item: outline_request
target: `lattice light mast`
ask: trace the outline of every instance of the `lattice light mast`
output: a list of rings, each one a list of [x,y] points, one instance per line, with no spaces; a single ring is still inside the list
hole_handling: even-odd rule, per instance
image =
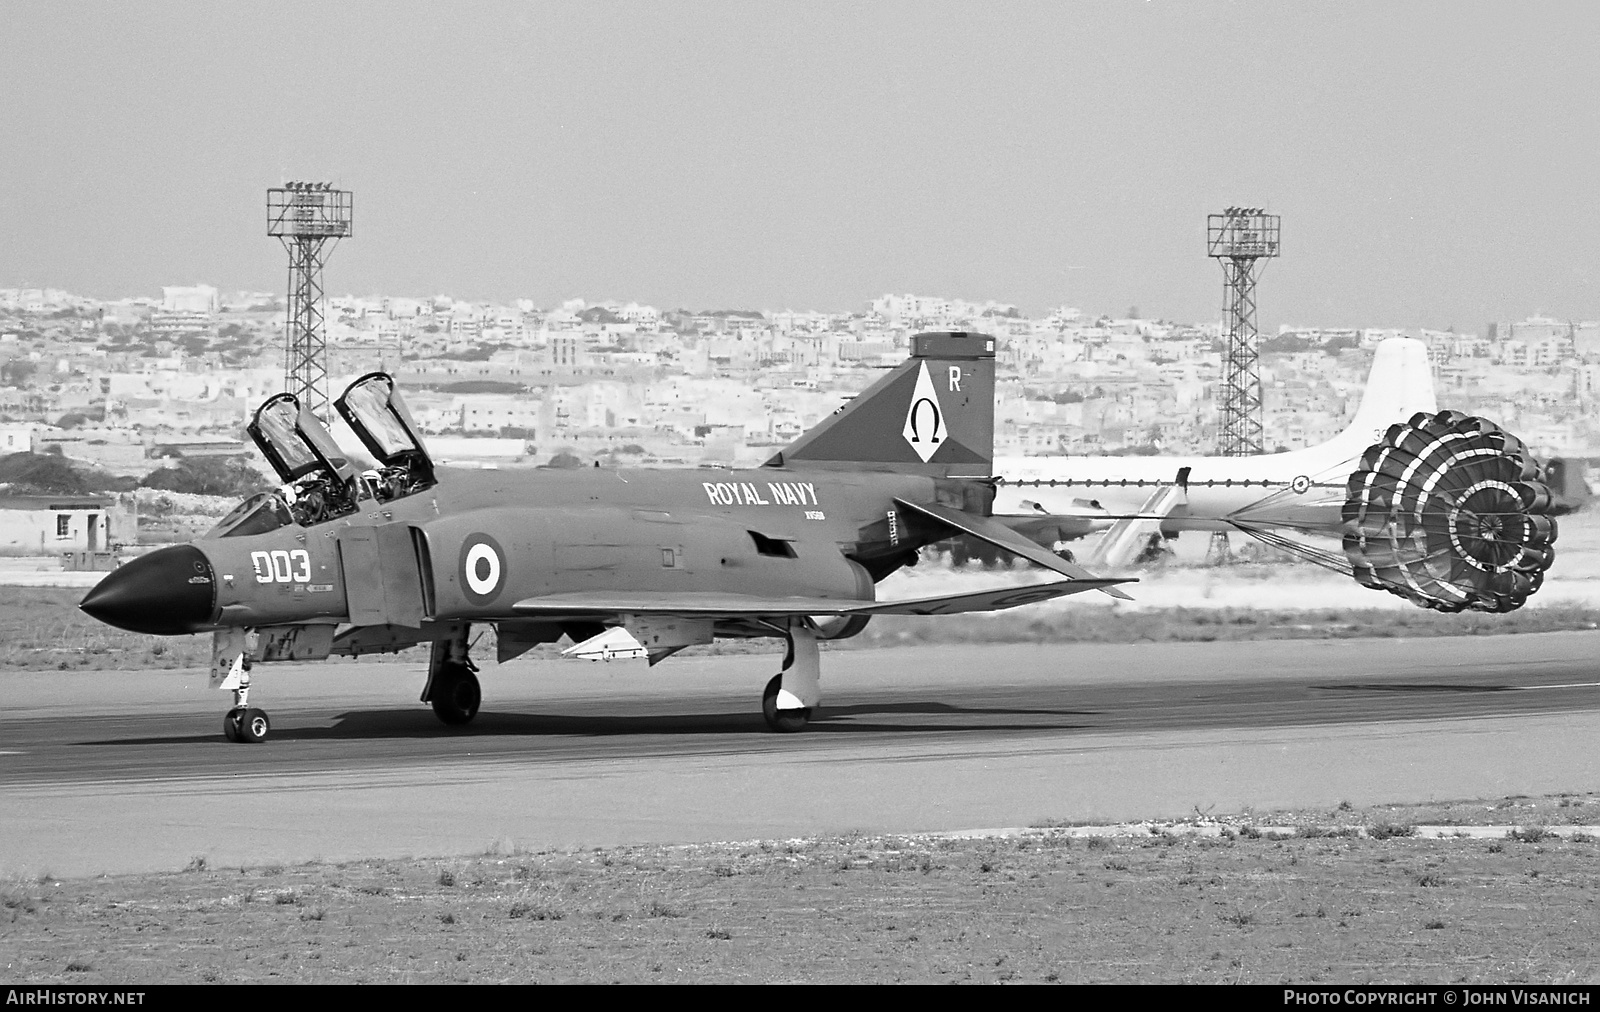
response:
[[[285,349],[284,387],[326,423],[329,419],[324,301],[322,269],[338,240],[352,235],[352,194],[323,182],[293,182],[268,190],[268,235],[279,238],[289,256],[287,314],[284,339]]]
[[[1244,456],[1264,453],[1261,386],[1258,365],[1258,338],[1255,291],[1260,261],[1279,256],[1280,216],[1267,214],[1260,208],[1230,207],[1221,214],[1208,215],[1208,255],[1219,260],[1225,273],[1224,320],[1227,331],[1218,451],[1224,456]]]

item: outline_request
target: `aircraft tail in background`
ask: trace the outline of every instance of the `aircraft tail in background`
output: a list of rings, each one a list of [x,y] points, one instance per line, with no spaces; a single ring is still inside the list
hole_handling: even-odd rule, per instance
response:
[[[1354,416],[1338,439],[1370,445],[1383,437],[1390,425],[1407,420],[1419,412],[1436,413],[1438,409],[1426,344],[1412,338],[1389,338],[1377,346],[1363,397]]]
[[[764,464],[769,467],[804,466],[864,470],[893,470],[944,477],[990,477],[993,465],[995,339],[988,335],[965,332],[927,332],[911,337],[911,357]]]

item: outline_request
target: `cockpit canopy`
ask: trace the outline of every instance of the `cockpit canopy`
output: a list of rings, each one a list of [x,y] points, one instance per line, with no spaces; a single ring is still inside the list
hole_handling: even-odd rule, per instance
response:
[[[335,402],[336,409],[381,466],[379,498],[392,498],[410,494],[432,486],[435,482],[434,469],[417,429],[391,377],[384,372],[374,372],[355,380]]]
[[[318,469],[345,480],[353,479],[354,471],[344,453],[314,414],[292,394],[282,393],[270,398],[258,409],[247,430],[283,483],[293,482]]]
[[[294,521],[307,526],[355,511],[358,488],[354,470],[349,460],[317,417],[292,394],[282,393],[270,398],[258,409],[247,430],[283,483],[283,497]]]
[[[379,464],[360,475],[319,419],[292,394],[282,393],[269,398],[255,413],[247,430],[283,484],[278,490],[260,493],[245,500],[205,536],[219,538],[263,533],[291,524],[308,526],[355,512],[361,498],[385,502],[429,488],[435,483],[433,464],[392,378],[381,372],[364,375],[349,386],[334,405]]]

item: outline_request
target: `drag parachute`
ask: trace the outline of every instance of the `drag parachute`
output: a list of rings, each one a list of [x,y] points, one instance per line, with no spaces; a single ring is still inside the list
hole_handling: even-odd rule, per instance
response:
[[[1392,425],[1381,442],[1369,448],[1349,480],[1343,512],[1343,546],[1356,580],[1366,586],[1387,590],[1424,607],[1453,612],[1469,609],[1504,613],[1519,607],[1538,589],[1554,557],[1555,521],[1546,514],[1552,501],[1538,465],[1521,441],[1488,421],[1450,410],[1431,415],[1417,414],[1408,423]]]
[[[1298,556],[1351,575],[1364,586],[1389,591],[1417,605],[1448,613],[1471,609],[1502,613],[1520,607],[1540,586],[1553,560],[1557,527],[1549,512],[1553,501],[1539,465],[1521,441],[1487,420],[1450,411],[1416,414],[1407,422],[1389,427],[1382,440],[1367,449],[1343,485],[1341,503],[1337,481],[1309,483],[1328,492],[1320,499],[1285,489],[1235,513],[1230,519],[1244,533]],[[1340,537],[1343,552],[1316,547],[1283,533],[1285,528],[1302,533]]]

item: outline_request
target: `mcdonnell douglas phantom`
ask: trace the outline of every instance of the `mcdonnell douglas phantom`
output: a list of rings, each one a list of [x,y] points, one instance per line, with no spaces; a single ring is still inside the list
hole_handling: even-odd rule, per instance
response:
[[[821,698],[818,642],[857,635],[874,614],[938,615],[1003,609],[1091,590],[1122,597],[1116,579],[1099,579],[992,519],[994,338],[973,333],[937,332],[913,336],[911,357],[756,470],[466,470],[435,467],[392,378],[380,372],[362,376],[334,404],[377,465],[360,471],[312,412],[287,393],[268,399],[247,429],[284,484],[243,501],[208,534],[191,544],[158,549],[111,572],[79,604],[88,615],[123,629],[163,636],[213,632],[212,683],[234,693],[223,731],[230,741],[261,742],[270,732],[268,715],[248,702],[252,664],[361,655],[432,643],[423,699],[447,725],[472,721],[482,698],[469,650],[472,625],[494,625],[501,663],[565,635],[578,645],[614,639],[621,626],[654,663],[688,646],[723,638],[773,637],[784,641],[783,669],[766,684],[761,711],[773,731],[801,731]],[[875,600],[875,584],[916,559],[923,546],[959,535],[974,537],[1052,570],[1063,578],[1042,584],[889,602]]]

